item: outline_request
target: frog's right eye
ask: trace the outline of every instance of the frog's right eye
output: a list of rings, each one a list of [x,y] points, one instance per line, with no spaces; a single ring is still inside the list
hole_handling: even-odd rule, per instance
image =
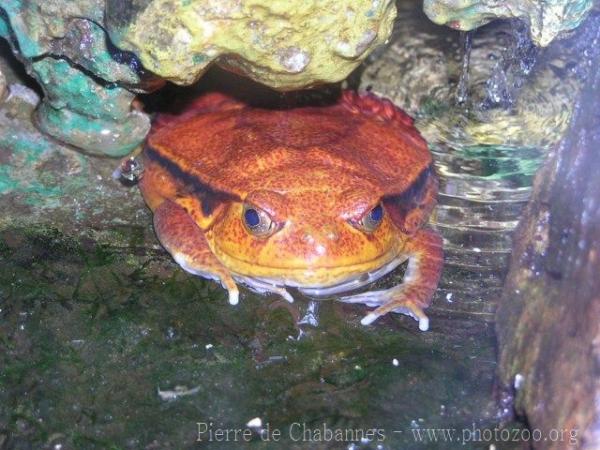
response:
[[[357,228],[367,233],[371,233],[375,231],[382,221],[384,216],[384,210],[381,202],[375,206],[362,217],[358,220],[353,220],[349,222]]]
[[[267,213],[261,209],[253,205],[245,204],[243,210],[242,218],[245,226],[248,231],[255,236],[264,237],[271,235],[277,228],[275,223]]]

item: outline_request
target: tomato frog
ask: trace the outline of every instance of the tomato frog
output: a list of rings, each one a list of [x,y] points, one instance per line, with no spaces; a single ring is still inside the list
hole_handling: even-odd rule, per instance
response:
[[[178,116],[160,116],[143,152],[145,170],[139,186],[145,200],[153,212],[155,231],[161,243],[181,267],[192,274],[219,281],[226,290],[231,304],[238,304],[239,293],[237,283],[259,293],[272,293],[292,302],[291,287],[310,297],[336,296],[344,302],[365,304],[373,308],[360,322],[366,326],[388,312],[404,313],[418,320],[420,330],[428,330],[429,321],[423,310],[430,304],[438,283],[443,263],[442,238],[426,224],[435,205],[438,184],[428,146],[414,126],[411,118],[389,101],[368,93],[344,91],[336,102],[322,106],[302,106],[283,109],[267,109],[253,106],[219,93],[203,94]],[[370,284],[409,260],[402,283],[386,289],[353,294],[348,292]]]

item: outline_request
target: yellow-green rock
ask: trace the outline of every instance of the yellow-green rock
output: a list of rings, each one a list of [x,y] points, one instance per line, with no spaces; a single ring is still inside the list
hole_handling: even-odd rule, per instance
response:
[[[446,25],[459,30],[471,30],[483,25],[497,18],[518,18],[524,20],[529,26],[531,38],[539,46],[546,46],[561,33],[576,28],[583,20],[594,4],[592,0],[508,0],[500,2],[493,0],[424,0],[424,11],[434,23]]]
[[[527,28],[516,30],[513,23],[499,22],[477,31],[470,55],[467,105],[456,105],[458,84],[462,69],[461,51],[458,46],[458,32],[435,26],[425,26],[412,15],[407,2],[399,9],[398,22],[391,44],[363,69],[359,87],[389,98],[415,118],[415,124],[428,142],[452,142],[462,146],[507,145],[524,148],[547,148],[557,143],[567,129],[581,84],[578,73],[583,62],[577,46],[567,39],[544,50],[544,55],[539,55],[536,65],[525,75],[521,66],[528,59],[517,57],[527,51],[519,47],[519,42],[527,37]],[[493,102],[494,95],[511,97],[510,104],[503,105]],[[583,33],[594,28],[595,23],[588,26],[582,25]],[[492,88],[499,82],[495,79],[504,80],[504,87]]]
[[[388,39],[396,13],[395,3],[390,0],[139,0],[124,5],[121,0],[107,0],[106,5],[106,18],[109,35],[118,47],[134,52],[140,59],[145,68],[162,77],[178,84],[190,84],[196,81],[212,62],[280,90],[294,89],[325,82],[341,81],[366,57],[371,50]]]

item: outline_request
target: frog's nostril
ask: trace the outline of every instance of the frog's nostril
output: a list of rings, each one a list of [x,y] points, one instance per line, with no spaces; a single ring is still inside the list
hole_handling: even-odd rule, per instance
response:
[[[326,233],[326,238],[331,241],[337,241],[339,238],[339,233],[338,233],[334,231],[331,231]]]
[[[307,247],[308,252],[312,254],[315,257],[321,257],[327,254],[327,243],[328,241],[325,234],[321,232],[316,233],[312,232],[305,232],[302,236],[302,241]]]
[[[323,228],[317,231],[313,228],[309,231],[305,231],[302,235],[302,240],[304,243],[315,247],[316,251],[320,254],[324,254],[326,248],[330,242],[339,240],[339,233],[335,229],[327,228]]]
[[[324,226],[321,230],[320,235],[327,241],[337,241],[339,238],[339,234],[335,227],[329,226]]]
[[[314,236],[310,233],[308,232],[302,236],[302,240],[306,243],[311,244],[315,242]]]

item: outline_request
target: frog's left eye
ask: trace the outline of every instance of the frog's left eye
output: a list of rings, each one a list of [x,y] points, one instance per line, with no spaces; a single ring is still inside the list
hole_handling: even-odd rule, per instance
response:
[[[264,237],[269,235],[276,231],[276,224],[266,212],[259,208],[245,203],[243,211],[242,218],[245,226],[250,233],[256,236]]]
[[[384,210],[382,205],[378,204],[366,214],[359,220],[353,224],[357,227],[369,233],[374,231],[379,225],[383,219],[384,215]]]

